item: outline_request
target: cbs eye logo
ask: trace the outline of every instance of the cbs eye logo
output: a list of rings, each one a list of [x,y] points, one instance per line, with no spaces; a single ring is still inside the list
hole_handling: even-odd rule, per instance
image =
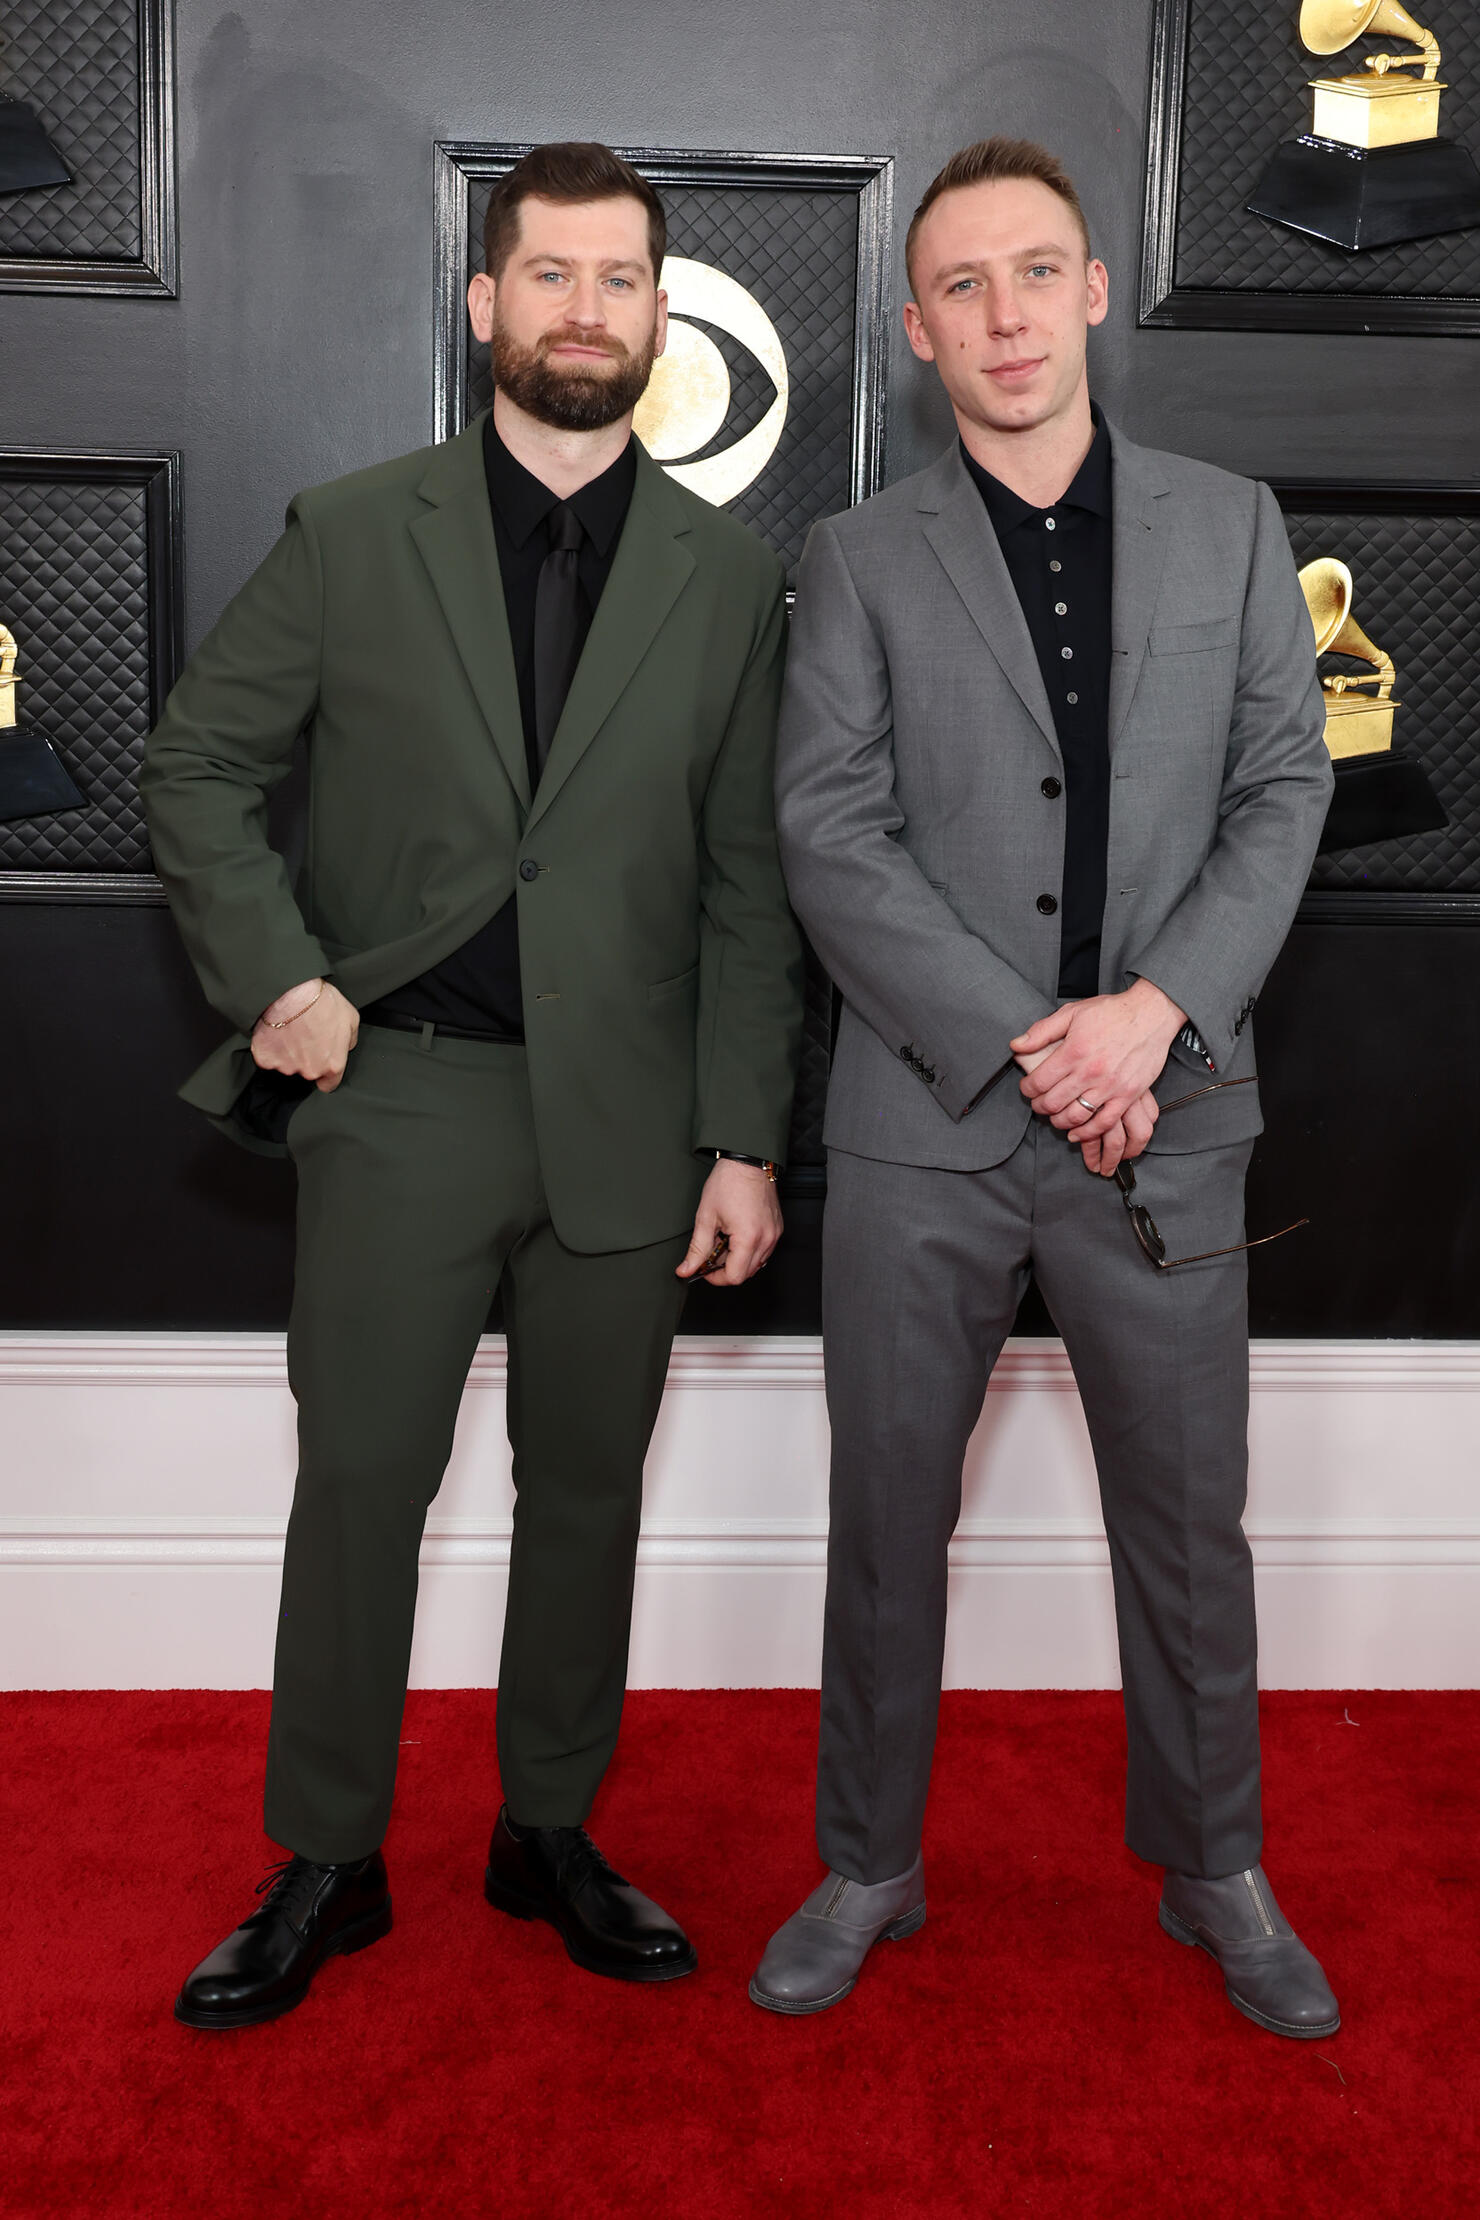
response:
[[[673,478],[718,507],[733,501],[758,478],[776,450],[789,408],[789,378],[785,353],[773,323],[750,292],[718,268],[671,255],[664,260],[660,280],[670,302],[667,344],[635,413],[634,427],[646,448]],[[758,423],[726,449],[690,462],[723,431],[731,406],[731,375],[718,346],[688,316],[700,318],[748,348],[768,374],[776,393]]]

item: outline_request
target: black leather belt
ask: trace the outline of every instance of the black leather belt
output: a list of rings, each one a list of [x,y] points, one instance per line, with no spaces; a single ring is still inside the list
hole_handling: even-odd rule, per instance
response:
[[[366,1007],[360,1013],[361,1023],[421,1035],[429,1026],[435,1036],[448,1039],[489,1043],[496,1045],[524,1045],[521,1038],[494,1031],[462,1028],[377,1006]]]

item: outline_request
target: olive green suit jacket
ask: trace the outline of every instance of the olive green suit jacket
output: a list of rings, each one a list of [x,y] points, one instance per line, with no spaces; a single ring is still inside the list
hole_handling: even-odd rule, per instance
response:
[[[181,1094],[226,1127],[253,1069],[246,1038],[261,1009],[291,985],[324,973],[359,1007],[438,964],[517,894],[529,1072],[545,1187],[559,1238],[586,1252],[645,1246],[688,1225],[710,1147],[779,1158],[784,1152],[801,1026],[801,946],[778,864],[772,797],[774,733],[785,648],[782,566],[746,528],[673,483],[641,450],[629,514],[537,792],[532,795],[484,468],[482,418],[449,442],[297,495],[284,534],[192,658],[148,744],[140,782],[158,870],[207,997],[240,1029],[186,1082]],[[266,836],[266,798],[287,773],[300,734],[306,735],[309,785],[306,855],[295,885]]]

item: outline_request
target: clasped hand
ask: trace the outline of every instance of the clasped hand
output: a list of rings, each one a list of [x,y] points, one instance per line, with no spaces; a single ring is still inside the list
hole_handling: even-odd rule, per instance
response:
[[[1109,1178],[1122,1161],[1139,1156],[1148,1144],[1160,1112],[1150,1089],[1163,1070],[1171,1043],[1186,1021],[1185,1013],[1148,980],[1140,979],[1123,992],[1064,1004],[1009,1044],[1024,1073],[1020,1090],[1037,1114],[1045,1117],[1081,1151],[1087,1168]]]

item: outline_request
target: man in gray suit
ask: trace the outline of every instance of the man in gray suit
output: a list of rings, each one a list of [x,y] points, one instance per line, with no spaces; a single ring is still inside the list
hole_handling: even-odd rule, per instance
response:
[[[771,2010],[816,2012],[847,1995],[873,1942],[912,1934],[925,1919],[921,1837],[943,1662],[948,1542],[959,1514],[963,1454],[1031,1270],[1073,1361],[1096,1455],[1113,1571],[1129,1745],[1127,1842],[1165,1870],[1160,1925],[1218,1960],[1231,2001],[1261,2026],[1292,2037],[1329,2036],[1340,2017],[1319,1965],[1291,1931],[1262,1872],[1254,1600],[1244,1533],[1248,1367],[1243,1185],[1260,1118],[1250,1013],[1306,883],[1332,785],[1311,629],[1277,506],[1266,487],[1129,443],[1091,407],[1086,330],[1106,315],[1107,284],[1070,179],[1043,148],[993,139],[957,154],[926,193],[909,232],[907,329],[915,354],[939,369],[961,436],[933,467],[813,531],[800,574],[777,765],[782,855],[794,904],[844,997],[829,1104],[823,1310],[833,1451],[817,1834],[828,1876],[770,1943],[749,1992]]]

